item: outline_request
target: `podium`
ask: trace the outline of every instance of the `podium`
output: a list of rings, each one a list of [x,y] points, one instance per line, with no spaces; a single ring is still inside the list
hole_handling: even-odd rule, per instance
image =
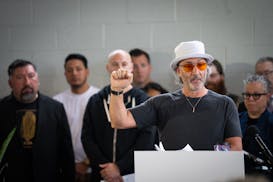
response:
[[[195,151],[191,152],[179,151],[135,151],[134,158],[135,156],[135,182],[228,182],[232,180],[239,179],[244,179],[244,157],[243,152],[237,152],[229,151],[231,152],[215,151]]]

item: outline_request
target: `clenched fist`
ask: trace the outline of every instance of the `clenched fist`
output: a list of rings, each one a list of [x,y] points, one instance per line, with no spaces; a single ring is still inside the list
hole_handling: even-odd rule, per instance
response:
[[[118,71],[113,71],[111,74],[110,80],[111,82],[111,89],[115,90],[116,91],[121,91],[123,90],[131,84],[133,79],[133,74],[128,71],[129,70],[121,69],[116,70]]]

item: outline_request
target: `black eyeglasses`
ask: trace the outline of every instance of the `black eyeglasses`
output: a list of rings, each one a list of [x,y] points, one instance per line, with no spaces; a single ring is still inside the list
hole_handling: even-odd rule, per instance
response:
[[[243,98],[248,100],[248,98],[249,100],[251,96],[255,101],[261,99],[259,98],[263,95],[267,95],[267,93],[252,93],[254,94],[246,93],[242,93]]]
[[[266,77],[270,76],[273,72],[273,70],[269,70],[271,71],[266,71],[260,74],[261,75],[265,76]]]

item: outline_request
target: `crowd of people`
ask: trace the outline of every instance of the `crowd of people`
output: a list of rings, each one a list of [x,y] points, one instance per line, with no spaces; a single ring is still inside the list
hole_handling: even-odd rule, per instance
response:
[[[19,181],[27,182],[60,181],[90,182],[121,182],[127,179],[134,179],[134,150],[154,150],[154,144],[162,143],[166,150],[180,150],[188,144],[195,150],[215,150],[215,145],[221,144],[228,145],[230,151],[243,151],[247,154],[245,158],[245,169],[246,175],[261,175],[272,181],[273,155],[273,57],[263,57],[258,60],[255,66],[255,74],[249,74],[244,81],[244,85],[241,96],[229,92],[225,82],[224,70],[220,62],[206,52],[204,43],[200,41],[180,42],[174,50],[175,57],[171,62],[170,67],[180,84],[180,89],[170,92],[151,78],[152,66],[149,54],[144,50],[137,48],[127,51],[119,49],[110,52],[106,64],[106,70],[109,74],[109,84],[100,89],[88,83],[89,70],[87,58],[81,54],[69,54],[64,61],[64,74],[68,84],[68,89],[50,98],[39,91],[39,78],[36,66],[33,62],[21,59],[14,60],[8,67],[8,83],[11,89],[11,94],[0,100],[0,167],[0,180],[8,182]]]

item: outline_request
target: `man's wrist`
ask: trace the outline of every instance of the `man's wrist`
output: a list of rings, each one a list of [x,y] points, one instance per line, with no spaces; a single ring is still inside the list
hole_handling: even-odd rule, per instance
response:
[[[119,95],[123,94],[123,90],[115,90],[111,88],[110,90],[111,94],[119,96],[117,95]]]

